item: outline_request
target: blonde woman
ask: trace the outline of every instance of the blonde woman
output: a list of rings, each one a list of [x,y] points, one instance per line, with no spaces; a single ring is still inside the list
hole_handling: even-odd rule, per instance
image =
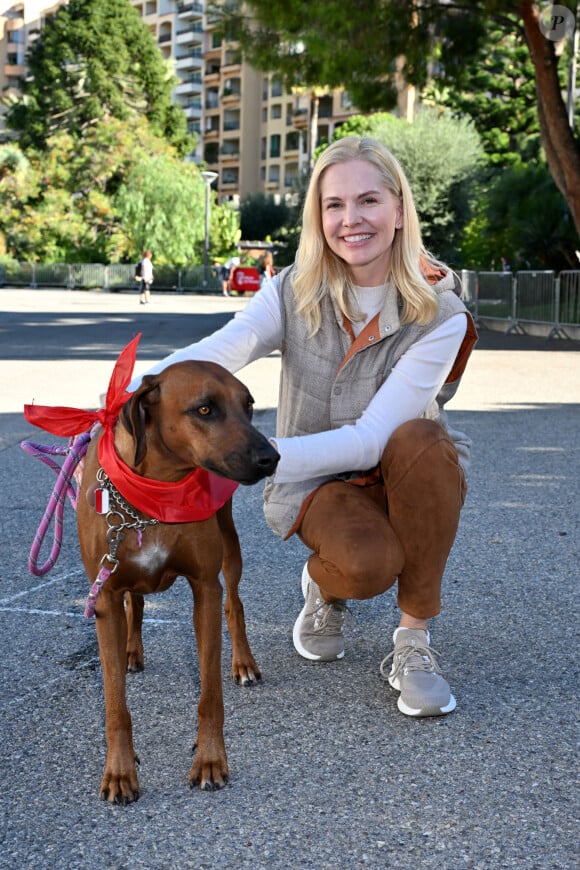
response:
[[[281,384],[275,443],[282,459],[265,488],[265,515],[270,525],[284,540],[296,533],[310,552],[302,573],[304,604],[293,628],[295,650],[306,659],[322,662],[344,658],[349,599],[367,599],[383,593],[396,583],[401,620],[393,635],[394,647],[381,663],[380,671],[398,693],[398,709],[408,716],[435,716],[452,712],[456,703],[430,644],[429,620],[439,614],[442,576],[456,532],[465,492],[465,470],[469,455],[469,439],[447,428],[443,404],[454,394],[476,338],[474,326],[458,295],[458,283],[452,272],[424,249],[411,191],[399,163],[383,145],[371,139],[351,137],[336,141],[323,152],[314,168],[305,202],[301,239],[295,264],[273,277],[237,316],[212,336],[172,354],[150,372],[184,359],[212,359],[234,372],[277,349],[282,351]]]

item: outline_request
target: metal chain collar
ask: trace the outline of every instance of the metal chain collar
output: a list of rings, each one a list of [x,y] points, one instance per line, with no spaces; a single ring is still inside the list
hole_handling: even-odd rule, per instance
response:
[[[96,475],[99,485],[107,490],[111,499],[115,504],[117,509],[112,509],[107,512],[105,517],[108,528],[107,535],[107,541],[109,545],[109,552],[102,557],[100,566],[106,561],[113,565],[111,573],[115,572],[118,567],[117,550],[123,538],[126,529],[135,529],[137,533],[139,546],[141,546],[141,536],[144,529],[149,526],[157,525],[160,521],[154,518],[146,519],[139,515],[132,506],[125,501],[103,469],[99,468]],[[128,523],[125,514],[134,521]]]

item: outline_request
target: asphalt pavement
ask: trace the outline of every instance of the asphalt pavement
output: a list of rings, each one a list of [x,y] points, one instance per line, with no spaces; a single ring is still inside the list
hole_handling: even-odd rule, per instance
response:
[[[57,439],[26,424],[21,407],[29,402],[95,407],[119,352],[138,330],[143,332],[136,370],[217,327],[246,303],[244,299],[154,293],[152,306],[138,306],[137,294],[0,288],[0,479],[2,530],[0,589],[1,748],[0,869],[117,870],[214,867],[333,870],[362,867],[388,868],[569,870],[578,866],[578,618],[580,466],[580,343],[483,332],[450,412],[452,425],[468,433],[474,444],[468,496],[444,580],[444,610],[432,625],[433,642],[458,703],[453,715],[415,721],[398,713],[395,693],[380,677],[379,664],[389,650],[398,615],[393,590],[372,601],[352,602],[353,620],[344,661],[320,665],[302,660],[293,650],[290,630],[301,607],[300,574],[307,552],[296,538],[283,543],[268,529],[261,510],[261,485],[237,490],[234,509],[245,559],[243,590],[249,639],[264,676],[262,684],[248,689],[230,683],[229,640],[224,626],[225,732],[231,778],[225,790],[209,793],[187,788],[200,684],[188,586],[182,579],[167,593],[147,599],[144,633],[147,670],[127,679],[143,796],[134,806],[116,807],[97,800],[105,753],[102,681],[94,625],[82,616],[88,585],[80,560],[73,509],[67,505],[63,547],[56,565],[45,577],[33,577],[26,568],[29,551],[56,476],[19,448],[23,438],[54,444]],[[239,373],[257,398],[257,426],[268,435],[274,433],[279,357],[275,354]]]

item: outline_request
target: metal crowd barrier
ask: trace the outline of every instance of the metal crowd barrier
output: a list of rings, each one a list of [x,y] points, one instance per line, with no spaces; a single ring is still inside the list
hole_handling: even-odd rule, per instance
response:
[[[479,272],[464,269],[461,273],[462,297],[477,323],[492,328],[505,328],[506,332],[528,333],[532,332],[551,338],[580,338],[580,271],[562,271],[558,275],[548,270],[523,270],[515,272]]]
[[[553,271],[525,270],[516,273],[461,270],[462,297],[477,323],[509,332],[537,332],[548,337],[580,339],[580,270],[566,270],[556,275]],[[20,263],[13,265],[0,265],[0,285],[31,287],[64,287],[70,289],[90,289],[101,288],[110,292],[137,288],[134,264],[53,264]],[[192,292],[213,294],[221,292],[221,282],[211,269],[205,282],[204,265],[193,264],[184,267],[164,266],[155,267],[154,291]]]
[[[137,288],[134,264],[54,264],[20,263],[14,265],[0,266],[0,285],[35,287],[64,287],[68,289],[91,289],[100,288],[113,292]],[[191,265],[180,268],[169,266],[155,266],[154,290],[159,291],[210,293],[221,292],[221,282],[210,269],[206,283],[203,265]]]

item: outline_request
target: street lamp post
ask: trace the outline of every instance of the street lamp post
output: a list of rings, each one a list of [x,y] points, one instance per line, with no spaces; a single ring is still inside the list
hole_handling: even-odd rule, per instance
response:
[[[218,177],[218,173],[207,170],[200,173],[206,185],[205,198],[205,227],[204,250],[204,274],[203,285],[207,288],[209,272],[209,237],[210,215],[210,188],[212,183]]]

